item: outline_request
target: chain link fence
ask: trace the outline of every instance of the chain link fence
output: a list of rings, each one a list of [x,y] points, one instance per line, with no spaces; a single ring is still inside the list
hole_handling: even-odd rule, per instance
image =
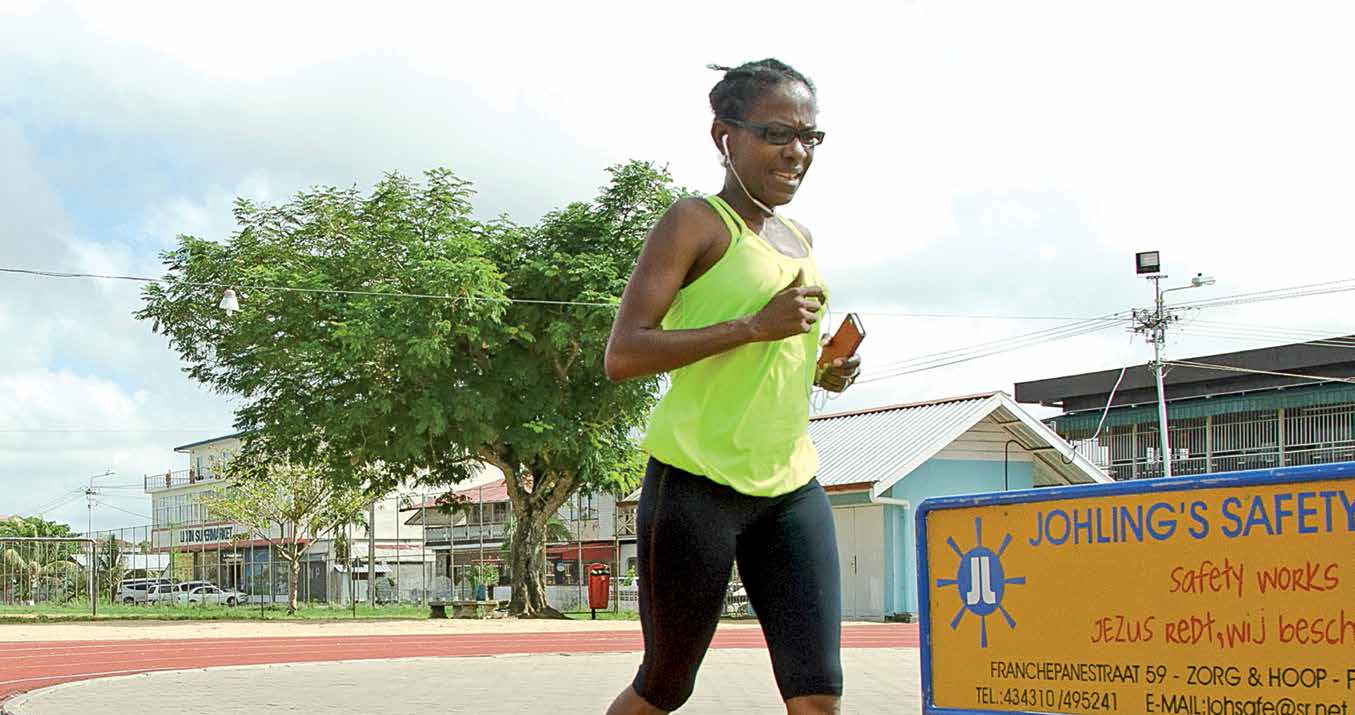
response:
[[[178,483],[159,477],[148,486],[152,523],[84,534],[93,544],[16,545],[0,570],[0,601],[6,605],[69,604],[90,596],[90,573],[95,573],[97,603],[131,607],[164,608],[209,605],[236,606],[284,606],[294,589],[299,606],[329,607],[423,605],[431,601],[492,600],[507,602],[511,597],[507,547],[512,535],[511,509],[500,485],[461,491],[458,499],[448,500],[443,493],[405,493],[373,502],[358,523],[324,533],[295,535],[305,546],[297,563],[287,560],[282,525],[266,531],[250,530],[239,524],[211,520],[199,499],[201,494],[221,486],[196,480]],[[588,611],[587,570],[592,563],[605,563],[613,574],[610,610],[636,611],[635,587],[623,585],[634,561],[633,505],[619,505],[611,495],[581,495],[572,498],[549,522],[543,572],[549,605],[565,613]],[[34,569],[42,576],[26,581],[18,575]]]
[[[93,615],[99,595],[112,579],[97,572],[98,555],[95,543],[85,537],[1,537],[0,542],[0,605],[12,608],[33,608],[44,606],[88,607]]]
[[[371,503],[360,522],[326,533],[296,535],[305,547],[295,565],[285,558],[283,528],[261,533],[232,523],[209,520],[194,495],[203,493],[202,485],[176,485],[151,492],[153,523],[89,533],[68,541],[8,540],[0,544],[0,603],[9,613],[44,607],[117,608],[254,607],[278,610],[288,604],[293,587],[300,608],[421,607],[431,602],[496,601],[506,604],[511,598],[508,550],[513,528],[510,507],[501,487],[466,490],[450,503],[442,493],[401,494]],[[591,564],[604,563],[611,571],[609,611],[638,613],[638,587],[635,581],[635,503],[619,503],[609,495],[583,495],[572,498],[549,522],[543,572],[548,604],[565,613],[589,613],[588,571]],[[736,572],[727,591],[723,616],[735,618],[753,615]]]

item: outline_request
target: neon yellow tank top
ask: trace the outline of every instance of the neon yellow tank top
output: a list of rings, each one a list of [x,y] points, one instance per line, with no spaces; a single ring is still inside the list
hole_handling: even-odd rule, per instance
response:
[[[777,341],[750,343],[672,371],[670,388],[654,410],[641,448],[657,460],[752,496],[771,497],[790,492],[811,481],[818,468],[818,457],[808,434],[809,396],[813,384],[820,331],[817,322],[809,333]],[[696,280],[679,291],[661,324],[664,330],[697,329],[757,313],[803,269],[805,285],[823,285],[807,241],[791,221],[780,220],[805,245],[805,258],[787,257],[747,227],[735,211],[717,195],[706,197],[731,232],[731,244],[718,262]]]

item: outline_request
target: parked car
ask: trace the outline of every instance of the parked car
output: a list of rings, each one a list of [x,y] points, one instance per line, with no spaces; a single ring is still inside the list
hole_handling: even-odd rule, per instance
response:
[[[222,589],[214,585],[204,585],[195,587],[182,595],[184,601],[190,604],[223,605],[233,607],[246,600],[246,596],[238,591]]]
[[[203,586],[212,586],[211,582],[200,580],[195,580],[175,583],[163,582],[153,586],[147,591],[146,604],[171,604],[187,602],[187,593],[195,588]]]
[[[141,578],[139,579],[126,579],[120,582],[117,597],[119,601],[126,605],[146,604],[148,600],[149,592],[153,586],[170,583],[169,579],[155,578]]]

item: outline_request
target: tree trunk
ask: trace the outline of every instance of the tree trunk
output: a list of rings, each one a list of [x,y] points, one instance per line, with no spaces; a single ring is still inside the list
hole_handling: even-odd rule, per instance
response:
[[[522,618],[564,618],[562,614],[547,604],[544,576],[545,563],[544,552],[546,532],[546,522],[551,514],[541,510],[528,511],[515,517],[510,560],[512,595],[510,605],[510,615]]]
[[[298,588],[300,565],[299,556],[288,562],[288,569],[287,573],[288,579],[288,615],[295,615],[298,607]]]

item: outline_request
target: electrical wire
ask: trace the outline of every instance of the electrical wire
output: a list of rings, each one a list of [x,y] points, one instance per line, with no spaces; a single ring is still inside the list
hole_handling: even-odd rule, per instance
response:
[[[395,291],[365,291],[325,288],[306,288],[214,282],[174,281],[159,278],[129,275],[82,273],[0,267],[0,272],[43,277],[103,279],[227,289],[289,292],[377,297],[392,297],[457,301],[590,307],[617,308],[615,302],[595,302],[438,295]],[[1082,318],[1064,316],[983,314],[874,311],[852,311],[864,316],[908,318],[1032,321],[1083,320]]]
[[[1238,333],[1255,334],[1259,336],[1298,340],[1305,342],[1339,344],[1355,346],[1355,331],[1323,331],[1276,326],[1199,319],[1191,322],[1208,328]]]
[[[47,513],[57,510],[77,501],[84,496],[84,489],[82,488],[73,493],[57,500],[49,503],[43,507],[32,512],[37,516],[42,516]]]
[[[1281,341],[1287,344],[1293,344],[1296,339],[1292,336],[1276,336],[1258,332],[1202,325],[1181,327],[1176,330],[1189,336],[1227,339],[1253,342],[1259,340],[1274,340]],[[1324,339],[1320,340],[1303,340],[1298,344],[1341,349],[1355,349],[1355,341],[1348,341],[1344,339]]]
[[[94,504],[112,509],[127,514],[148,520],[151,520],[150,516],[131,511],[120,507],[97,500],[93,500]]]
[[[35,510],[35,514],[51,510],[60,502],[68,500],[83,495],[84,487],[63,492],[62,495],[50,500]]]
[[[1203,309],[1256,303],[1310,296],[1346,292],[1355,290],[1355,277],[1333,281],[1274,289],[1181,303],[1169,306],[1174,309],[1185,308]]]
[[[1112,406],[1115,395],[1119,388],[1130,365],[1129,362],[1137,334],[1131,333],[1124,358],[1121,362],[1122,366],[1118,377],[1111,390],[1096,429],[1089,442],[1094,444],[1098,438]],[[1068,441],[1070,449],[1069,454],[1065,457],[1060,453],[1061,458],[1065,465],[1073,463],[1077,448],[1072,442]]]
[[[1177,360],[1179,361],[1166,361],[1166,364],[1182,367],[1196,368],[1232,372],[1297,378],[1325,382],[1339,382],[1355,384],[1355,378],[1324,376],[1317,376],[1295,373],[1281,372],[1195,362]]]
[[[927,313],[876,311],[861,311],[850,311],[862,316],[873,317],[927,319],[933,318],[940,319],[1000,320],[1023,321],[1076,321],[1088,319],[1074,316],[1054,316],[994,314]]]
[[[949,358],[980,350],[998,347],[1004,345],[1080,329],[1088,326],[1121,320],[1124,314],[1114,314],[1095,318],[1085,319],[1062,325],[953,349],[924,355],[884,364],[871,366],[873,372],[880,372],[899,367],[908,366],[921,362]]]
[[[0,267],[0,273],[9,273],[58,278],[86,278],[216,288],[226,289],[287,292],[336,295],[348,295],[372,297],[391,297],[446,300],[456,302],[473,302],[506,303],[616,308],[614,303],[508,298],[500,298],[413,293],[396,291],[366,291],[326,288],[308,288],[212,282],[178,281],[139,276],[64,272]]]
[[[1118,377],[1112,388],[1095,432],[1092,438],[1093,443],[1098,438],[1113,403],[1114,397],[1123,380],[1129,366],[1129,360],[1135,340],[1136,335],[1132,334],[1126,352],[1125,358],[1122,362],[1122,367]]]
[[[923,355],[872,367],[867,377],[873,380],[883,374],[957,360],[981,357],[1011,350],[1097,331],[1113,326],[1123,324],[1125,318],[1118,316],[1108,316],[1101,318],[1091,319],[999,339]]]
[[[85,429],[77,428],[7,428],[0,430],[0,434],[13,434],[46,433],[56,434],[63,433],[82,434],[93,433],[130,434],[147,433],[187,433],[220,434],[228,433],[232,430],[184,429],[120,429],[98,428]]]
[[[986,351],[962,355],[936,361],[921,362],[915,365],[899,367],[883,372],[874,372],[864,379],[857,380],[857,384],[867,384],[893,378],[941,368],[972,361],[1025,348],[1095,333],[1111,326],[1094,326],[1077,331],[1047,337],[1037,340],[995,348]]]

